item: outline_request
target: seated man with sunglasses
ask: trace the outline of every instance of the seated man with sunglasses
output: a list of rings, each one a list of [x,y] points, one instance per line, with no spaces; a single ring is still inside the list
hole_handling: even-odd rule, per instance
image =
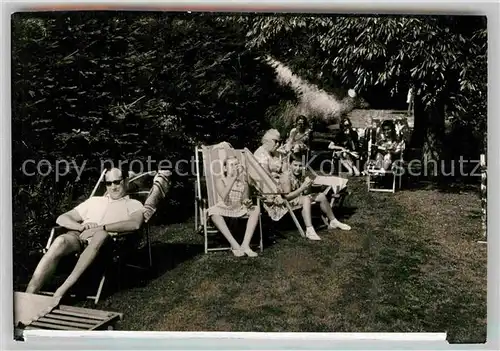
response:
[[[118,168],[112,168],[105,175],[106,195],[91,197],[73,209],[61,215],[57,219],[56,223],[69,231],[57,237],[39,263],[29,284],[26,293],[37,293],[53,273],[61,258],[70,254],[79,253],[79,258],[73,270],[66,280],[54,293],[54,297],[62,297],[77,281],[94,260],[100,249],[107,240],[109,236],[108,232],[118,233],[136,231],[142,226],[144,206],[138,201],[127,197],[127,181]]]

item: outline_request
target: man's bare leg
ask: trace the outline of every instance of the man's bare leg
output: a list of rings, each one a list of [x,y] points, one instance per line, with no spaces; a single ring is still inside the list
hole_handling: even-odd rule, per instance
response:
[[[247,223],[244,239],[242,243],[241,248],[249,257],[255,257],[259,255],[257,253],[250,249],[250,242],[254,234],[256,227],[258,223],[260,212],[260,207],[255,206],[251,212],[250,211],[249,217]]]
[[[56,238],[38,264],[26,290],[27,293],[36,294],[53,274],[61,258],[70,254],[78,252],[80,249],[80,242],[77,236],[70,234],[62,234]]]
[[[219,215],[212,215],[211,217],[212,221],[217,228],[224,236],[228,241],[231,246],[234,255],[237,256],[243,256],[244,254],[241,250],[240,246],[234,238],[229,229],[223,217]]]
[[[78,280],[95,259],[98,253],[102,246],[106,241],[109,236],[107,232],[102,230],[100,230],[95,232],[89,244],[80,256],[72,272],[68,277],[64,283],[55,291],[54,297],[60,297],[64,296],[67,292]]]

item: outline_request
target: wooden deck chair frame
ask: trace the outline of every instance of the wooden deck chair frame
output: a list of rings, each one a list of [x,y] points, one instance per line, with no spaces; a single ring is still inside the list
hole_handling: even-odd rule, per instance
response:
[[[245,147],[247,158],[247,169],[254,182],[258,182],[259,186],[259,190],[262,196],[271,195],[277,195],[281,196],[285,194],[278,191],[278,186],[272,177],[258,162],[250,151]],[[295,211],[302,208],[302,205],[292,206],[289,201],[284,198],[282,198],[292,219],[302,237],[306,237],[305,233],[297,217],[294,212]],[[323,192],[326,196],[331,191],[338,192],[330,185],[328,185]],[[325,180],[329,178],[319,176],[315,179],[324,181],[325,185],[329,182]],[[325,225],[328,225],[328,219],[324,216],[321,217]],[[335,200],[333,196],[330,203],[332,207]],[[347,183],[346,179],[345,183]]]
[[[401,189],[402,175],[397,173],[392,170],[387,171],[376,169],[371,169],[367,166],[366,173],[367,187],[369,192],[382,192],[395,193],[397,189]],[[373,144],[375,144],[377,136],[381,131],[380,126],[383,120],[372,119],[370,127],[368,133],[368,139],[367,148],[368,146],[367,162],[374,161],[371,160],[372,152],[372,148]],[[392,188],[380,188],[375,186],[376,182],[372,179],[378,175],[392,175]],[[394,160],[393,164],[398,161],[401,166],[403,163],[403,155],[405,150],[403,149],[399,154],[398,160]],[[396,119],[390,119],[395,122],[396,122]]]
[[[195,147],[196,174],[195,195],[195,230],[199,232],[203,230],[204,240],[204,250],[205,254],[215,251],[227,251],[232,249],[228,246],[220,247],[208,247],[209,236],[220,232],[214,227],[210,225],[210,219],[208,215],[208,208],[216,204],[216,192],[213,173],[212,175],[213,166],[220,166],[222,162],[214,162],[213,151],[213,146],[207,146]],[[258,226],[260,238],[259,247],[261,253],[263,250],[263,241],[261,215],[260,213]],[[245,166],[248,170],[246,163],[245,150],[233,149]],[[207,196],[204,196],[202,190],[202,176],[200,170],[200,155],[204,172],[205,188]],[[256,205],[260,207],[260,199],[258,196]],[[249,218],[247,215],[242,218]]]
[[[148,252],[148,258],[147,267],[145,267],[129,264],[126,265],[133,268],[148,270],[153,266],[149,223],[145,222],[139,230],[143,232],[142,235],[144,235]],[[95,295],[87,295],[86,298],[94,301],[94,305],[98,303],[102,293],[106,279],[107,273],[105,269],[99,282]],[[68,229],[58,226],[52,228],[46,245],[42,252],[45,254],[57,236],[63,234]],[[105,176],[107,170],[104,170],[101,174],[89,197],[93,197],[95,195]],[[112,241],[112,244],[116,246],[123,237],[123,232],[121,236],[116,233],[109,233]],[[140,174],[129,179],[129,183],[134,181],[146,175],[152,175],[154,172]],[[118,261],[118,265],[122,265],[120,252],[116,252],[113,250],[114,255],[113,260]],[[129,194],[132,195],[147,195],[150,191],[140,191]],[[53,292],[42,291],[41,294],[49,295],[53,295]]]

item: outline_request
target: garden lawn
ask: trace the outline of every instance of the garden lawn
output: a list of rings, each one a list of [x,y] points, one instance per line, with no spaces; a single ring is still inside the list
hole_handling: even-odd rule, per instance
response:
[[[202,253],[203,238],[194,232],[194,222],[153,228],[153,253],[155,262],[154,273],[140,282],[127,275],[121,279],[130,281],[98,304],[97,308],[124,312],[121,330],[146,331],[245,331],[270,332],[448,332],[449,342],[484,342],[486,337],[486,246],[476,242],[481,236],[480,200],[476,192],[453,193],[436,190],[405,190],[392,194],[368,193],[360,178],[349,182],[353,195],[349,202],[356,210],[346,221],[354,228],[350,232],[318,230],[323,241],[315,242],[302,239],[296,230],[288,229],[276,244],[266,248],[258,258],[235,258],[230,252]]]

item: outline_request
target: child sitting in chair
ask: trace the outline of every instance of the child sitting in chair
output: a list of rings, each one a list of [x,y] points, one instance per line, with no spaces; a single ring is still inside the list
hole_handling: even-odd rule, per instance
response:
[[[227,147],[221,150],[222,154],[221,158],[223,170],[223,174],[215,178],[215,189],[221,200],[208,209],[208,214],[211,218],[213,223],[229,242],[234,256],[240,257],[246,255],[250,257],[255,257],[259,255],[250,248],[250,242],[252,238],[258,222],[260,211],[259,206],[254,206],[249,196],[249,188],[246,171],[232,148]],[[228,227],[223,217],[240,218],[249,215],[244,238],[241,245],[235,240]]]
[[[306,227],[306,237],[311,240],[321,240],[312,225],[311,210],[311,205],[314,200],[319,203],[322,211],[328,218],[330,222],[328,228],[331,229],[351,230],[350,226],[339,221],[335,217],[329,202],[324,193],[314,193],[312,190],[313,179],[310,177],[306,177],[302,180],[304,173],[304,168],[301,160],[294,158],[291,163],[289,170],[283,174],[283,177],[281,181],[285,194],[285,199],[290,201],[291,205],[296,205],[300,203],[302,206],[302,214]]]

